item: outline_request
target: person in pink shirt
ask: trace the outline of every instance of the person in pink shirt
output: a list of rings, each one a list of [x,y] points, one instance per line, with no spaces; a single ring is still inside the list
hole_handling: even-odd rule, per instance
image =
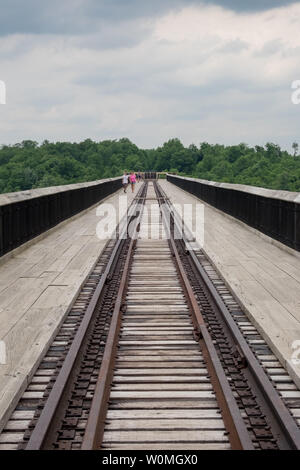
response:
[[[132,194],[134,192],[136,180],[136,176],[134,172],[132,171],[129,178],[132,190]]]

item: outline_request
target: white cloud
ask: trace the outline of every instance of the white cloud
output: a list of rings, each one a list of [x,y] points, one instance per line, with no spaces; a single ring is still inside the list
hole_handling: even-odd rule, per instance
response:
[[[297,72],[299,67],[299,58],[291,52],[297,51],[300,46],[299,24],[300,14],[300,3],[288,7],[275,9],[260,13],[238,13],[218,7],[187,8],[179,12],[168,15],[156,22],[155,33],[156,40],[167,41],[170,45],[177,44],[176,54],[181,65],[179,73],[182,79],[195,85],[199,79],[201,84],[214,77],[219,71],[221,75],[245,78],[264,81],[272,79],[279,80]],[[234,46],[237,40],[245,46],[237,50]],[[233,54],[230,53],[230,44],[232,48]],[[227,50],[223,49],[227,45]]]

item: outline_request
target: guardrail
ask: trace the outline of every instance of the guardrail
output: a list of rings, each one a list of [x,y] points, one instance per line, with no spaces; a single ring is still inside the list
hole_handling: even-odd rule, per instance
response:
[[[219,183],[191,178],[186,178],[167,174],[167,180],[194,195],[203,201],[236,218],[274,239],[300,252],[300,193],[284,191],[277,191],[242,185],[233,185],[225,183]]]
[[[121,178],[114,178],[88,183],[82,183],[49,188],[44,188],[16,193],[12,193],[0,195],[0,257],[65,220],[86,209],[100,201],[117,190],[121,187]]]

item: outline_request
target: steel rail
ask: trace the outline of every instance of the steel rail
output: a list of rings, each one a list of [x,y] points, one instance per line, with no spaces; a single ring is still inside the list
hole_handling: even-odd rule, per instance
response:
[[[96,385],[94,396],[90,410],[87,424],[81,448],[83,450],[95,450],[100,448],[102,442],[105,424],[105,420],[107,411],[112,379],[114,372],[114,367],[122,318],[122,314],[127,305],[124,303],[129,277],[129,271],[132,260],[132,255],[136,241],[136,234],[139,228],[140,222],[142,216],[143,210],[141,209],[135,222],[129,247],[119,288],[105,347],[102,361]],[[143,202],[146,200],[143,197]]]
[[[222,366],[215,347],[206,326],[197,301],[191,285],[188,279],[177,249],[175,242],[168,224],[169,220],[165,212],[166,208],[161,205],[161,211],[165,228],[168,232],[170,236],[169,241],[170,248],[175,258],[177,268],[185,294],[187,300],[189,305],[195,330],[195,335],[199,342],[207,367],[221,412],[228,435],[232,450],[255,450],[246,426],[239,409]]]
[[[124,227],[117,241],[105,270],[95,291],[81,323],[79,327],[59,373],[40,416],[27,444],[25,450],[41,450],[45,444],[52,425],[54,421],[57,410],[69,383],[75,366],[92,320],[98,302],[103,292],[104,287],[108,280],[110,275],[113,270],[120,251],[126,239],[125,235],[132,220],[132,217],[130,217]],[[137,208],[147,186],[143,185],[140,189],[134,201],[134,206],[130,206],[131,212]],[[127,219],[127,213],[123,219]]]
[[[281,430],[281,439],[285,442],[284,449],[300,450],[300,430],[291,414],[256,358],[227,308],[223,300],[202,266],[193,250],[189,250],[189,255],[192,260],[195,267],[217,307],[220,313],[236,342],[242,354],[246,361],[246,367],[251,373],[268,406],[274,415],[277,427]],[[174,224],[177,225],[177,230],[181,230],[178,224],[178,217],[170,202],[160,186],[159,191],[164,197],[167,206],[170,213],[174,211]],[[188,242],[185,238],[183,232],[183,241],[187,247]]]

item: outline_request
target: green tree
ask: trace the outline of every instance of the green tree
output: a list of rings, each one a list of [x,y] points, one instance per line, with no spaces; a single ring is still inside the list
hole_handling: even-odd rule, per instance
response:
[[[295,141],[292,145],[292,147],[294,151],[294,157],[296,157],[298,153],[299,147],[298,143],[296,142]]]
[[[168,171],[172,170],[177,173],[204,179],[262,186],[277,189],[286,189],[292,191],[300,191],[300,158],[296,158],[298,151],[297,142],[293,144],[293,154],[283,151],[277,144],[267,143],[265,147],[259,146],[252,148],[243,143],[237,145],[227,146],[217,144],[213,145],[203,141],[198,148],[195,144],[185,147],[179,139],[175,138],[169,140],[156,149],[140,149],[126,137],[119,140],[108,140],[97,142],[87,139],[80,143],[60,142],[53,143],[46,140],[40,145],[32,140],[27,140],[11,145],[1,145],[0,150],[0,193],[47,186],[94,180],[121,175],[124,169],[139,171],[149,170],[160,171]]]

